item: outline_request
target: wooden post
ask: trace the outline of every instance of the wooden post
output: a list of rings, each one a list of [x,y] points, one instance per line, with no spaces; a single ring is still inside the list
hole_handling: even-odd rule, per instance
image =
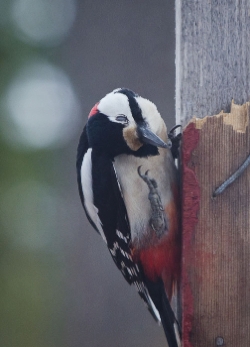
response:
[[[184,125],[182,149],[183,198],[183,261],[182,284],[182,307],[183,347],[210,347],[214,346],[243,347],[250,347],[250,166],[242,176],[221,195],[213,199],[212,192],[239,167],[250,153],[250,64],[250,0],[195,0],[176,0],[176,32],[177,38],[176,51],[176,107],[177,123]]]

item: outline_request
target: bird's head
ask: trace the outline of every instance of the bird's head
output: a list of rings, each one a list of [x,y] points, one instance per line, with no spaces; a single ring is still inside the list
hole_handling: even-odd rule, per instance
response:
[[[122,88],[123,89],[117,89],[108,94],[95,105],[90,112],[87,124],[87,134],[90,147],[102,153],[112,157],[121,154],[132,154],[139,157],[145,157],[158,154],[158,147],[167,148],[171,148],[171,142],[167,137],[167,132],[165,124],[156,107],[152,102],[139,96],[130,90]]]

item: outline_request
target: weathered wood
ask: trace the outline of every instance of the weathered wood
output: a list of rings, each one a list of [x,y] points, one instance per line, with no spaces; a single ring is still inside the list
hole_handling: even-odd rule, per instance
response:
[[[249,167],[238,180],[216,199],[212,199],[212,192],[241,165],[250,153],[250,139],[249,126],[250,108],[249,103],[241,107],[232,103],[232,113],[218,115],[221,111],[230,112],[232,98],[238,105],[250,100],[250,1],[212,0],[176,0],[176,33],[177,37],[176,54],[176,106],[177,122],[187,126],[183,133],[182,156],[183,196],[183,264],[182,287],[183,331],[183,347],[208,347],[213,346],[250,347],[250,172]],[[187,125],[193,116],[198,116],[200,120],[194,119]]]
[[[232,98],[236,103],[241,104],[248,101],[250,96],[250,0],[184,0],[186,1],[176,0],[176,111],[177,123],[187,124],[193,115],[202,118],[208,115],[216,115],[222,110],[229,112]]]
[[[216,346],[216,338],[222,337],[227,347],[250,347],[250,221],[249,214],[250,192],[250,170],[246,170],[240,178],[221,195],[213,200],[212,195],[214,190],[225,178],[239,167],[249,154],[250,144],[250,133],[249,129],[250,113],[250,102],[243,106],[232,105],[231,113],[203,119],[193,119],[186,128],[183,135],[183,279],[183,333],[184,347],[205,347]]]

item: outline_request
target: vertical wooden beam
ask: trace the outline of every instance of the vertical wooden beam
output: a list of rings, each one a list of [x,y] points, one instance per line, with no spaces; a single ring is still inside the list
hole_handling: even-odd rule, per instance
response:
[[[176,0],[176,109],[177,121],[186,127],[183,134],[182,154],[183,180],[183,265],[182,288],[183,330],[183,347],[209,347],[213,346],[242,347],[250,347],[250,190],[250,168],[231,186],[220,196],[212,200],[212,192],[239,167],[250,153],[250,137],[249,126],[250,118],[250,76],[250,0],[195,0]],[[222,109],[227,113],[220,113]],[[243,106],[235,105],[245,103]],[[236,104],[232,103],[233,98]]]
[[[222,110],[229,113],[232,98],[238,105],[250,100],[250,0],[176,0],[176,111],[177,123],[186,124],[195,115],[202,118],[208,115],[216,115]]]

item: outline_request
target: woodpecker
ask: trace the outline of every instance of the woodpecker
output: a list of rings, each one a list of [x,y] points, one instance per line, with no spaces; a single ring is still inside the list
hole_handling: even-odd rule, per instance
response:
[[[139,294],[146,304],[153,317],[163,326],[169,347],[180,347],[180,328],[171,305],[171,301],[176,291],[180,274],[180,246],[178,192],[178,179],[177,171],[171,151],[171,141],[167,134],[167,128],[155,105],[150,101],[125,88],[119,88],[106,95],[91,110],[79,141],[77,153],[77,176],[80,198],[87,217],[91,225],[103,238],[116,265],[129,284],[134,284]]]

